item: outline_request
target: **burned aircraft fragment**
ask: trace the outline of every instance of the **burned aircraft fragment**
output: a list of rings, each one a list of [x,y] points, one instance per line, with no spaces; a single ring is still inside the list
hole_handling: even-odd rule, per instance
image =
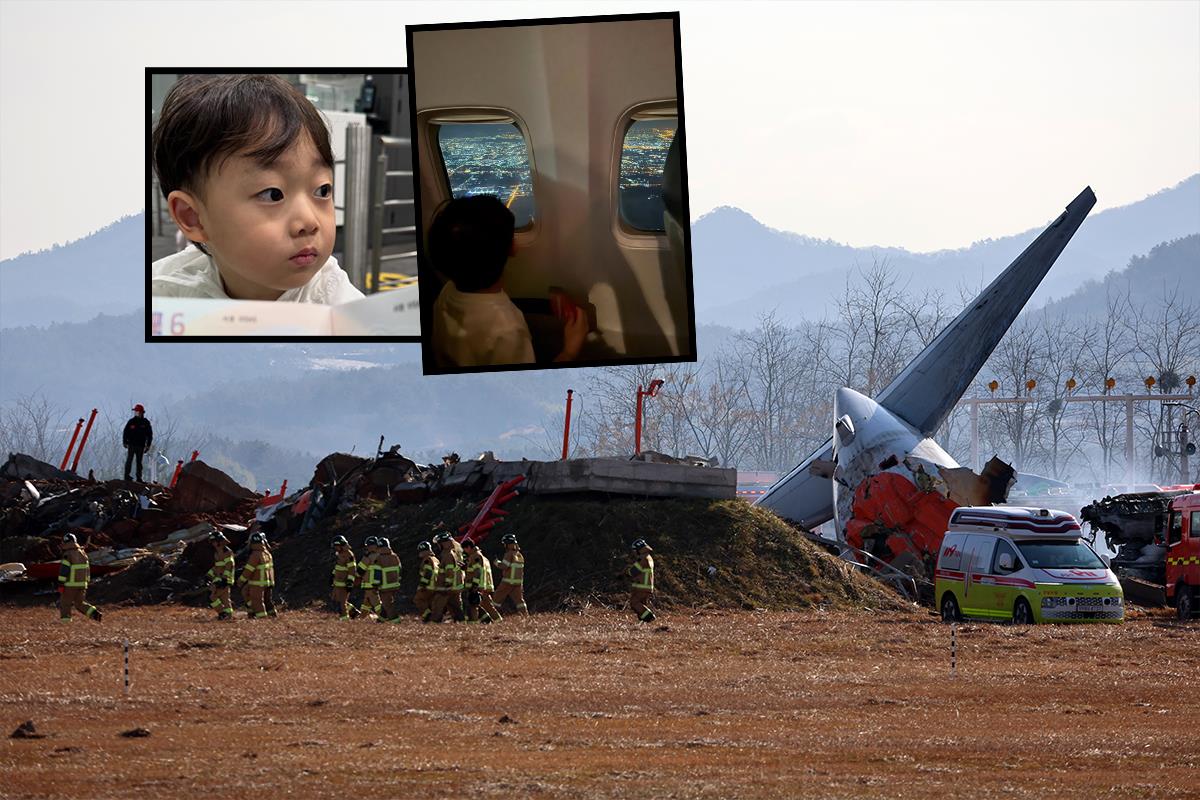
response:
[[[1001,462],[990,464],[982,476],[962,468],[930,438],[952,410],[1096,202],[1093,192],[1087,188],[873,400],[845,387],[836,393],[833,437],[777,483],[756,502],[810,530],[833,518],[838,540],[877,549],[885,561],[900,560],[924,572],[941,539],[950,510],[959,505],[1004,501],[1013,476],[1011,468]]]

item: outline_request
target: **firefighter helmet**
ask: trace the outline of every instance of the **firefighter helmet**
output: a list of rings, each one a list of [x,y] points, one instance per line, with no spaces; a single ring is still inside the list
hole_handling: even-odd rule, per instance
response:
[[[432,552],[432,546],[431,542],[427,541],[423,541],[418,543],[416,549],[420,552]]]
[[[391,549],[391,544],[389,539],[385,537],[377,537],[377,546],[384,549]]]
[[[260,532],[256,532],[249,537],[249,543],[252,545],[264,545],[267,543],[267,539],[266,535]]]
[[[440,544],[451,539],[451,535],[447,532],[443,531],[434,535],[432,539],[432,543],[440,545]]]
[[[65,544],[78,544],[78,539],[73,533],[68,533],[63,536],[62,541]]]
[[[223,533],[219,531],[213,531],[208,538],[210,542],[219,543],[227,543],[228,541],[227,537]]]
[[[506,545],[509,544],[517,544],[517,537],[513,534],[505,534],[501,539],[501,543]]]
[[[377,537],[372,535],[367,537],[364,541],[364,545],[368,547],[372,547],[377,546],[378,542]]]
[[[645,539],[638,539],[632,543],[631,548],[632,550],[637,551],[642,549],[653,550],[648,544]]]
[[[332,547],[349,546],[347,539],[343,536],[337,536],[332,542]]]

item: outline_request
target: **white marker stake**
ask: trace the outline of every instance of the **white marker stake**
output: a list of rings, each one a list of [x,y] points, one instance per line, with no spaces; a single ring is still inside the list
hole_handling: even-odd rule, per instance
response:
[[[129,655],[130,648],[128,640],[123,640],[124,666],[124,692],[125,696],[128,696],[130,692],[130,678]]]
[[[956,623],[951,623],[951,673],[952,677],[956,677],[956,658],[957,646],[956,633],[957,627]]]

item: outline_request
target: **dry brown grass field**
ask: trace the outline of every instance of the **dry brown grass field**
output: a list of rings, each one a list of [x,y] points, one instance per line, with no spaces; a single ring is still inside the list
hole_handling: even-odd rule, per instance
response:
[[[919,613],[671,611],[649,626],[614,611],[536,615],[491,626],[345,623],[317,610],[293,611],[273,620],[217,623],[202,609],[110,608],[103,623],[58,624],[52,608],[0,608],[0,721],[5,735],[29,719],[44,738],[4,738],[0,753],[0,797],[13,798],[403,798],[748,798],[781,797],[856,798],[1200,798],[1200,624],[1179,627],[1166,618],[1143,616],[1119,626],[1035,627],[961,624],[957,676],[950,675],[949,628]],[[132,642],[133,691],[125,698],[121,683],[121,642]],[[139,739],[119,735],[136,727],[150,732]]]

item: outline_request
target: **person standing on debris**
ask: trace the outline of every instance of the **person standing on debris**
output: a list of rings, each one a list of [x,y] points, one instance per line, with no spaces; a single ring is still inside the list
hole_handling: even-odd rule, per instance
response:
[[[248,618],[264,618],[268,616],[264,601],[265,590],[274,583],[273,557],[266,547],[266,536],[261,533],[253,533],[250,538],[250,556],[237,583],[242,587],[248,607]]]
[[[652,622],[656,617],[649,605],[654,593],[654,562],[651,548],[643,538],[632,542],[631,548],[636,558],[634,564],[629,568],[628,573],[632,579],[631,591],[629,600],[631,608],[641,622]]]
[[[378,573],[380,604],[382,608],[377,622],[399,622],[400,619],[395,609],[395,598],[401,583],[401,561],[394,551],[388,538],[379,537],[379,553],[376,560]]]
[[[133,406],[134,416],[127,421],[123,431],[123,445],[127,450],[124,471],[124,481],[130,481],[132,464],[136,458],[136,478],[138,482],[142,482],[143,466],[143,454],[149,451],[153,440],[153,433],[151,423],[145,416],[145,409],[140,403]]]
[[[233,612],[231,589],[235,579],[235,556],[224,533],[217,531],[209,535],[209,540],[213,547],[214,566],[206,573],[210,584],[210,606],[218,612],[217,620],[232,620]]]
[[[357,567],[358,578],[357,585],[362,591],[362,597],[360,605],[360,613],[372,618],[377,618],[382,609],[380,603],[378,589],[378,582],[376,561],[378,553],[378,537],[370,536],[365,539],[365,552]]]
[[[506,600],[511,600],[516,610],[523,615],[528,615],[528,611],[523,595],[524,558],[515,534],[505,534],[501,540],[506,548],[505,552],[496,562],[497,568],[501,576],[501,583],[492,600],[498,613]]]
[[[455,621],[462,622],[465,618],[462,605],[462,591],[464,586],[461,545],[453,539],[449,533],[443,531],[434,537],[433,544],[438,547],[441,564],[437,589],[432,605],[432,622],[441,622],[448,607]]]
[[[481,622],[485,624],[501,621],[501,617],[492,600],[494,587],[491,563],[471,539],[467,539],[462,542],[466,559],[466,579],[465,584],[467,592],[468,622]]]
[[[355,556],[344,536],[337,536],[333,542],[333,547],[335,559],[331,579],[332,599],[339,612],[340,620],[348,620],[359,615],[358,609],[349,604],[348,600],[350,592],[354,586],[357,564]]]
[[[435,597],[439,577],[440,563],[437,557],[433,555],[432,544],[426,540],[417,545],[418,554],[420,558],[420,565],[418,575],[418,588],[413,600],[423,623],[431,622],[432,610],[432,604]]]
[[[95,607],[86,602],[86,591],[90,578],[90,566],[88,558],[74,534],[66,533],[62,540],[63,549],[58,579],[61,593],[59,601],[60,622],[70,622],[72,609],[78,610],[86,616],[98,622],[102,620],[102,613]]]

